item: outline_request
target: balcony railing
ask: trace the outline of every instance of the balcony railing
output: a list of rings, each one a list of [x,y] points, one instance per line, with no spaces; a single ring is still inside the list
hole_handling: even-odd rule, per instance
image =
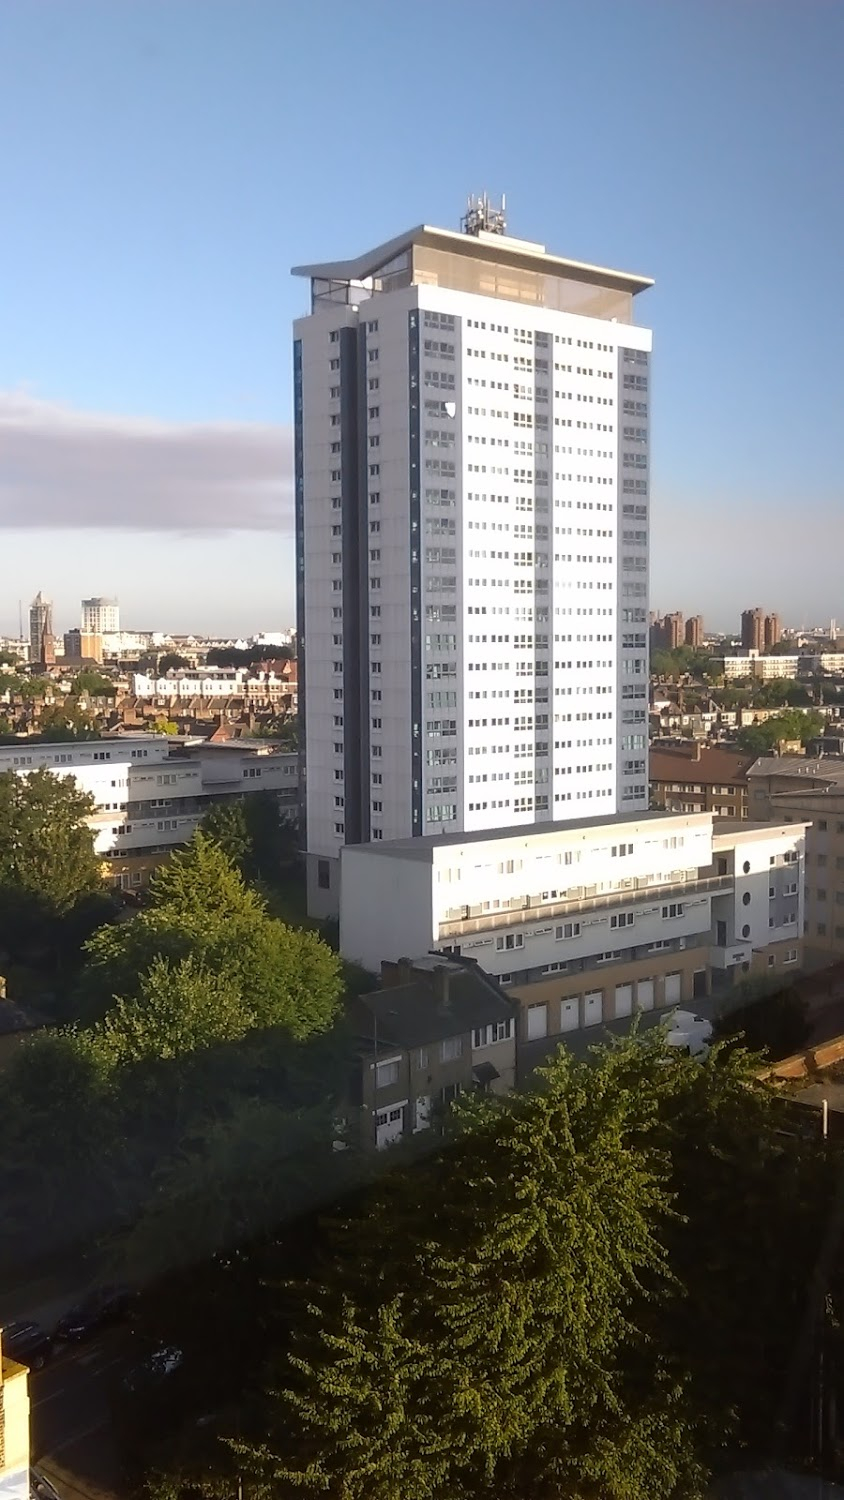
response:
[[[493,912],[472,914],[471,907],[467,916],[440,921],[438,929],[438,940],[557,918],[570,918],[586,912],[636,907],[672,898],[679,899],[700,894],[714,895],[732,893],[733,877],[727,874],[686,879],[672,878],[670,882],[644,885],[639,884],[609,893],[598,893],[570,899],[544,902],[537,898],[528,898],[522,906],[499,909]]]

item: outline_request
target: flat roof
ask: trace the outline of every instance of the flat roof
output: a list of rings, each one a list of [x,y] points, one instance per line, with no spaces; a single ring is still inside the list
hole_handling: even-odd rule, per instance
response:
[[[521,826],[508,825],[494,829],[421,836],[344,846],[344,851],[361,849],[383,856],[394,856],[426,859],[439,848],[555,836],[592,830],[622,829],[635,824],[662,823],[668,828],[712,823],[714,815],[710,812],[688,813],[672,813],[661,810],[644,810],[634,814],[616,814]]]
[[[810,826],[810,822],[781,822],[758,820],[745,820],[736,818],[716,817],[713,827],[713,840],[727,838],[734,843],[739,837],[756,838],[759,834],[788,835],[802,828]]]
[[[414,245],[463,255],[479,260],[496,262],[636,294],[653,286],[653,279],[637,274],[577,261],[548,254],[544,245],[507,236],[484,233],[477,236],[422,224],[352,259],[302,265],[292,268],[292,275],[338,281],[365,281]]]

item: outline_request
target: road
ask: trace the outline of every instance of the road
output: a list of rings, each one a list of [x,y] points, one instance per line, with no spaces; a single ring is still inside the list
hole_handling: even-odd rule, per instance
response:
[[[120,1471],[111,1431],[109,1391],[126,1365],[127,1333],[122,1329],[113,1329],[92,1343],[60,1350],[43,1370],[30,1374],[31,1419],[31,1462],[51,1479],[63,1500],[113,1500],[121,1495]]]

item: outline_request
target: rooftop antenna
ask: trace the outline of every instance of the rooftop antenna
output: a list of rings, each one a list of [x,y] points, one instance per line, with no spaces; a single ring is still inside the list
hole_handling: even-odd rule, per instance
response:
[[[506,218],[506,196],[502,194],[500,207],[496,207],[490,202],[487,192],[480,196],[468,195],[466,211],[461,220],[461,229],[465,234],[477,237],[482,233],[505,235],[507,227]]]

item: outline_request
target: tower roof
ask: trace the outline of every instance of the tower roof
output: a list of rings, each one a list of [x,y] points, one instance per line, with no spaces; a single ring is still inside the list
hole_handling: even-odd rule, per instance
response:
[[[362,282],[381,271],[400,255],[413,247],[431,248],[475,259],[544,273],[624,292],[634,295],[653,286],[653,279],[637,274],[577,261],[549,254],[543,244],[494,233],[468,234],[422,224],[352,259],[302,265],[292,268],[292,274],[313,279]]]

